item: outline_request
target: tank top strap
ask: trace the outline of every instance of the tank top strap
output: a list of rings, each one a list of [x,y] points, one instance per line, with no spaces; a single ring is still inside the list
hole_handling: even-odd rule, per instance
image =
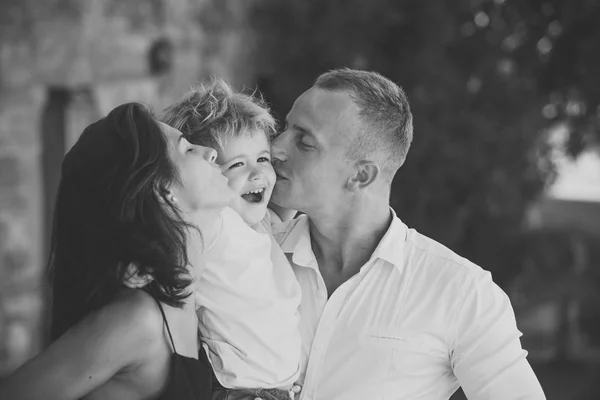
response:
[[[161,302],[152,295],[153,298],[156,302],[158,306],[161,313],[164,324],[165,325],[172,345],[173,351],[175,353],[177,353],[173,338],[170,329],[165,313],[162,306]]]

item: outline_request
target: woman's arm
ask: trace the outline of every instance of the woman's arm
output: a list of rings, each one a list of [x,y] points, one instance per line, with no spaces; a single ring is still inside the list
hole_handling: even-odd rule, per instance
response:
[[[146,356],[149,344],[159,336],[155,334],[158,328],[162,330],[162,322],[158,313],[148,306],[147,301],[154,302],[145,293],[126,296],[89,315],[82,321],[74,326],[44,351],[29,361],[2,382],[0,386],[0,399],[21,400],[50,399],[79,399],[105,383],[118,372],[127,367],[137,365]]]

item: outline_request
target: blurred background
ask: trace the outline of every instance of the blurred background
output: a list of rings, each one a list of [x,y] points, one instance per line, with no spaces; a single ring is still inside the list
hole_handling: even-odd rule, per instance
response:
[[[511,297],[529,358],[550,400],[588,400],[600,398],[600,0],[301,0],[0,0],[0,380],[45,346],[46,306],[45,269],[52,207],[62,158],[85,126],[123,102],[136,100],[151,104],[157,112],[187,91],[192,84],[217,74],[238,87],[262,90],[279,119],[286,114],[293,102],[325,70],[344,66],[377,71],[399,83],[408,93],[415,120],[415,139],[407,160],[395,179],[391,205],[406,223],[491,271],[495,280]],[[452,399],[465,398],[458,392]]]

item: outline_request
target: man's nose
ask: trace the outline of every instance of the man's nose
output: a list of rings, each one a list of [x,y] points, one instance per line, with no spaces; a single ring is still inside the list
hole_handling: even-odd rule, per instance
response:
[[[273,163],[287,161],[287,153],[285,149],[289,140],[288,137],[287,131],[284,131],[273,140],[271,146],[271,154]]]

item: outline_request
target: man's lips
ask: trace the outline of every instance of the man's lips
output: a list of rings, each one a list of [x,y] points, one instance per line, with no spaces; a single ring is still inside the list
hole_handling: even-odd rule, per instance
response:
[[[281,171],[276,168],[274,168],[274,169],[277,179],[289,179],[284,175],[286,174],[282,174],[282,171]]]
[[[273,169],[278,180],[281,179],[288,179],[285,173],[283,173],[282,163],[278,161],[273,163]]]

